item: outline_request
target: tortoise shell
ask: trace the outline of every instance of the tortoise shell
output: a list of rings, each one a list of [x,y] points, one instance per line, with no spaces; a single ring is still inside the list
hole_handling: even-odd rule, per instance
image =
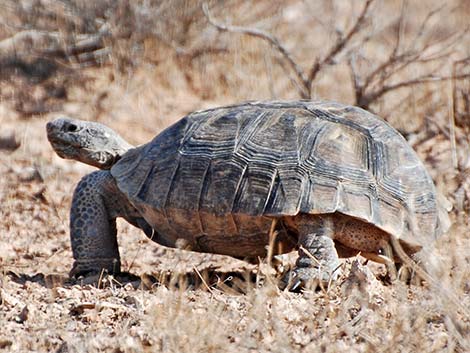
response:
[[[156,230],[176,239],[183,231],[195,237],[202,234],[243,233],[243,217],[256,221],[299,214],[326,214],[338,212],[365,221],[407,242],[423,246],[433,241],[442,231],[433,181],[415,152],[398,132],[380,118],[360,108],[328,102],[302,101],[274,101],[270,102],[252,102],[191,113],[162,132],[151,141],[126,153],[111,170],[119,187]]]

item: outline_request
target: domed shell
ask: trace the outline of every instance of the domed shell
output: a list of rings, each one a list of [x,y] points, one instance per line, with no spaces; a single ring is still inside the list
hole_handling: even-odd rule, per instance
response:
[[[328,102],[297,101],[293,102],[253,102],[191,113],[165,130],[148,143],[130,151],[110,170],[119,187],[147,219],[153,219],[155,223],[179,224],[194,232],[204,232],[203,223],[217,221],[229,215],[271,216],[278,217],[300,213],[319,214],[339,212],[371,223],[385,231],[413,244],[426,245],[442,232],[433,181],[416,154],[400,134],[380,118],[359,108]]]

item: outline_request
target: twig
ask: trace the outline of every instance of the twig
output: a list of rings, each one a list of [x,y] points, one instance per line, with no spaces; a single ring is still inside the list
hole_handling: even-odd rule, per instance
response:
[[[470,74],[464,74],[453,77],[455,76],[449,75],[450,76],[432,77],[424,77],[400,82],[395,84],[385,85],[380,89],[368,95],[364,95],[362,102],[358,102],[358,105],[365,108],[388,92],[402,88],[426,83],[435,83],[449,80],[453,79],[456,80],[460,80],[470,78]]]
[[[267,260],[268,266],[271,266],[271,264],[274,252],[274,247],[277,235],[276,227],[277,225],[278,219],[273,217],[269,233],[269,243]]]
[[[206,3],[202,4],[203,11],[209,23],[221,31],[239,33],[259,38],[269,43],[280,54],[282,59],[286,62],[289,68],[293,71],[295,79],[294,83],[300,94],[301,98],[307,99],[311,98],[312,90],[312,85],[319,73],[325,66],[330,64],[334,61],[335,57],[341,53],[354,36],[360,31],[372,4],[376,0],[366,0],[365,4],[351,29],[344,35],[339,35],[335,43],[325,56],[321,59],[315,60],[307,74],[295,60],[291,54],[278,38],[269,33],[259,29],[228,25],[216,22],[211,15]],[[280,66],[284,67],[283,62]]]
[[[316,265],[320,267],[321,270],[322,265],[317,258],[314,257],[309,250],[304,247],[305,246],[300,245],[299,247],[299,251],[300,250],[308,256],[306,257],[308,257],[315,262]]]
[[[307,78],[304,73],[302,69],[295,61],[290,53],[287,49],[279,40],[279,39],[268,33],[262,30],[254,28],[249,28],[238,26],[233,26],[225,24],[217,23],[212,17],[209,12],[207,3],[204,3],[202,6],[203,11],[209,23],[221,31],[225,31],[229,32],[245,34],[256,37],[262,39],[266,41],[277,50],[288,63],[293,70],[298,79],[298,80],[302,82],[304,87],[306,87],[308,82]],[[305,90],[301,93],[304,98],[308,98],[309,94]]]
[[[212,287],[211,289],[210,287],[205,280],[198,269],[194,266],[193,268],[196,273],[201,280],[204,285],[208,291],[212,294],[214,294]]]
[[[452,113],[455,121],[459,126],[460,118],[460,114],[458,111],[458,102],[459,100],[458,95],[457,80],[453,78],[452,83]],[[452,73],[454,77],[459,76],[456,74],[458,73],[460,66],[462,70],[470,64],[470,56],[462,59],[454,62],[452,66]],[[462,98],[464,102],[464,117],[466,115],[470,116],[470,95],[465,95],[461,90],[462,94]],[[470,127],[468,122],[465,124],[464,122],[463,126],[466,130]]]
[[[396,57],[401,46],[403,40],[405,25],[405,13],[408,2],[405,0],[403,0],[402,3],[400,14],[400,16],[398,20],[398,24],[396,32],[395,43],[392,53],[391,57]]]
[[[449,98],[451,102],[449,109],[449,124],[450,140],[451,150],[452,164],[454,168],[454,171],[458,171],[459,167],[458,159],[457,154],[457,148],[455,128],[455,110],[453,109],[455,105],[454,99],[453,90],[456,80],[455,78],[456,74],[454,71],[452,75],[453,77],[449,87],[450,91]]]
[[[443,11],[444,6],[429,11],[419,27],[409,46],[405,46],[403,36],[408,1],[404,0],[398,17],[393,46],[386,60],[379,64],[366,74],[361,75],[356,62],[357,52],[350,52],[348,62],[356,100],[355,104],[365,109],[370,109],[370,105],[386,94],[392,91],[425,83],[467,79],[470,75],[455,75],[439,75],[449,56],[454,53],[456,44],[467,34],[468,30],[460,31],[432,40],[425,38],[430,21]],[[418,74],[411,78],[396,79],[400,73],[416,64],[425,64],[428,63],[433,64],[422,74]]]
[[[352,38],[355,34],[359,32],[364,21],[372,4],[376,0],[367,0],[360,14],[356,20],[354,25],[344,37],[339,37],[335,44],[324,58],[314,63],[309,71],[308,80],[307,82],[309,86],[315,79],[317,75],[325,64],[328,64],[333,61],[334,57],[340,53],[344,49],[346,45]],[[309,92],[311,89],[309,87]]]
[[[0,41],[0,57],[8,58],[9,57],[25,57],[37,55],[44,57],[59,58],[66,58],[75,57],[79,60],[88,61],[92,58],[97,58],[102,55],[103,50],[105,49],[103,39],[110,34],[109,27],[106,23],[99,30],[97,34],[88,36],[79,36],[77,41],[66,45],[65,41],[61,33],[35,30],[24,30],[6,39]]]

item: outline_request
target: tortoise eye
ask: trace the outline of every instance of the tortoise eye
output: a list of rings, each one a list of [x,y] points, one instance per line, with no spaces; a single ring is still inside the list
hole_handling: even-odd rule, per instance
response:
[[[69,132],[73,132],[77,131],[77,126],[74,124],[68,124],[66,127],[66,131]]]

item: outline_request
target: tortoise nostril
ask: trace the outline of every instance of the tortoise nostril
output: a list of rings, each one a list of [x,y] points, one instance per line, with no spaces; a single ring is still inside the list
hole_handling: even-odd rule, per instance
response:
[[[67,124],[66,129],[67,132],[73,132],[77,131],[77,125],[70,123],[72,124]]]

